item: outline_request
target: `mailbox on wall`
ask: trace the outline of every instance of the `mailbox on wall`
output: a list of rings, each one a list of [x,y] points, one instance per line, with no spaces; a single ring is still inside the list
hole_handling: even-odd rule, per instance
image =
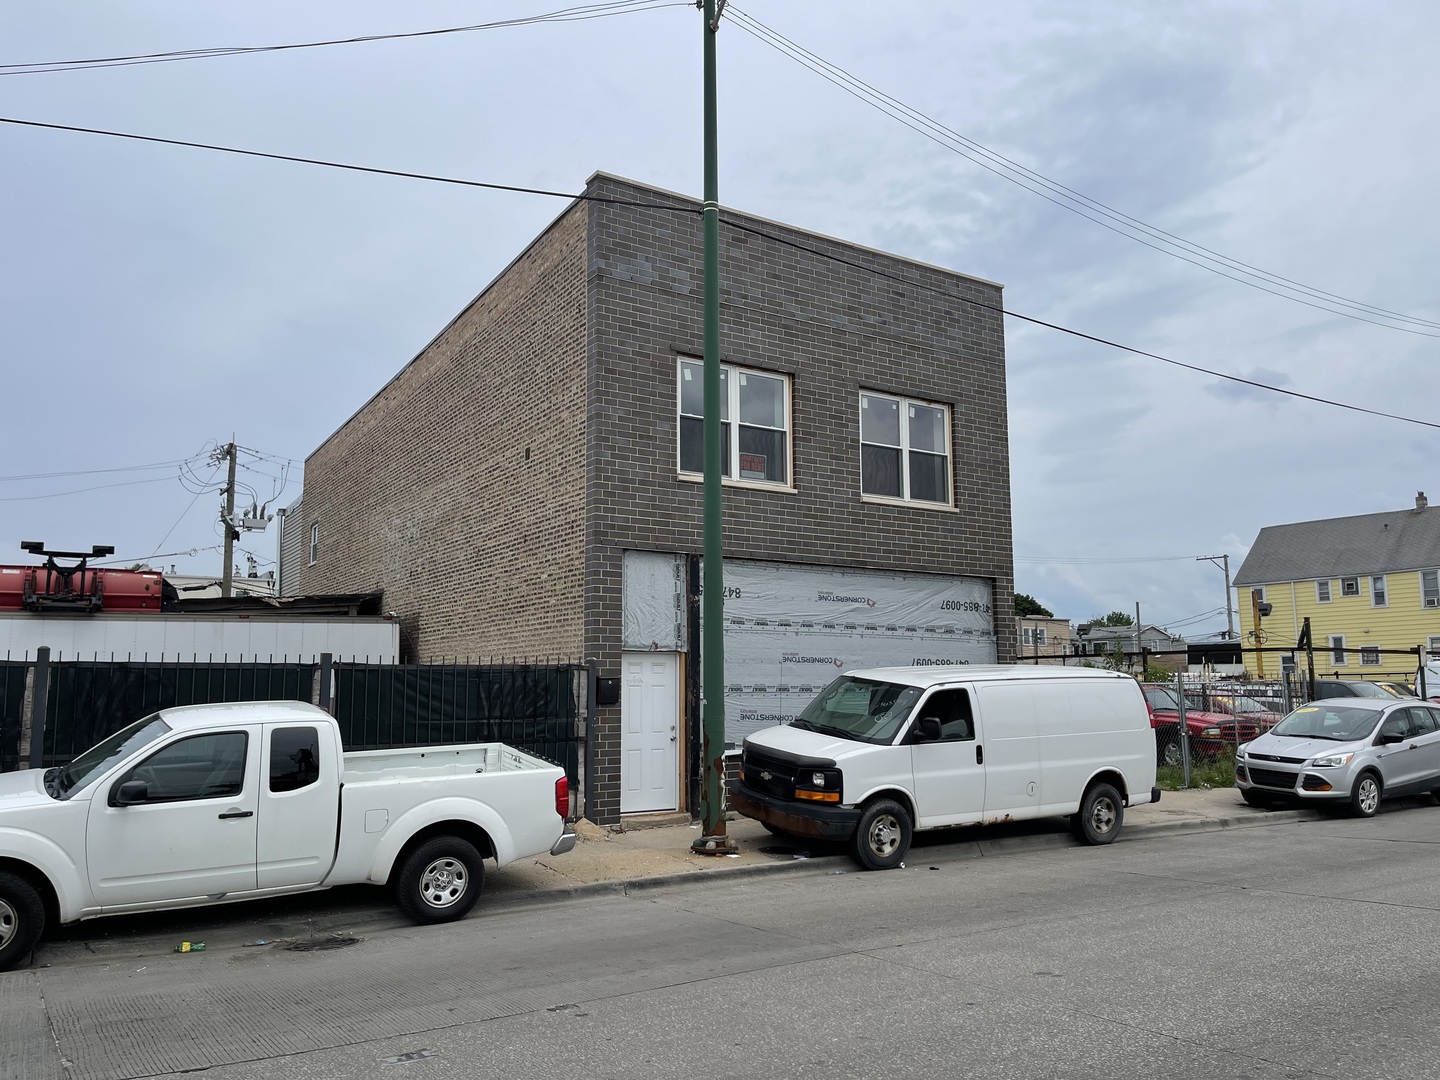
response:
[[[613,706],[619,704],[621,695],[621,679],[617,677],[596,677],[596,706]]]

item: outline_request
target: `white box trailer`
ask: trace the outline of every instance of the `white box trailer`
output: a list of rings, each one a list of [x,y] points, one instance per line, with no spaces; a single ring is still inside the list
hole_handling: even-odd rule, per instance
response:
[[[0,612],[0,659],[33,657],[40,646],[50,647],[52,660],[144,659],[186,662],[224,659],[230,662],[282,660],[315,662],[326,653],[338,659],[393,663],[399,659],[399,618],[371,617],[268,616],[262,613],[234,612],[198,614],[158,613],[71,615]]]

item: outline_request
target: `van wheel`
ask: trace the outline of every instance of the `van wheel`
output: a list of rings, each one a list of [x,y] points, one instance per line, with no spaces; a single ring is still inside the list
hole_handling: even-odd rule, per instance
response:
[[[40,894],[27,880],[7,872],[0,872],[0,971],[10,970],[19,964],[32,950],[43,932],[45,920],[45,907]]]
[[[1111,784],[1101,782],[1093,784],[1086,791],[1075,821],[1075,832],[1079,839],[1090,845],[1100,845],[1112,843],[1121,828],[1124,810],[1123,802],[1118,792]]]
[[[853,859],[865,870],[885,870],[899,866],[907,853],[912,839],[913,827],[907,812],[900,804],[892,800],[882,799],[865,806],[851,839],[850,850]]]
[[[423,843],[408,856],[395,877],[396,902],[402,913],[416,923],[433,923],[457,920],[467,914],[477,901],[482,887],[484,871],[483,859],[473,845],[458,837],[442,836]]]
[[[1366,771],[1358,777],[1352,789],[1350,801],[1350,808],[1353,816],[1366,818],[1375,816],[1382,796],[1382,791],[1379,778],[1374,772]]]

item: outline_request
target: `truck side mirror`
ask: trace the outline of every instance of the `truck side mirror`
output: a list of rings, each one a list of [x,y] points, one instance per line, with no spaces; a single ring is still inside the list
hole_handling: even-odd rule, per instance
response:
[[[148,785],[146,781],[132,779],[121,784],[114,796],[112,805],[123,806],[133,805],[146,802],[148,798]]]
[[[923,717],[918,722],[915,733],[917,742],[932,741],[940,741],[942,732],[940,719],[934,717]]]

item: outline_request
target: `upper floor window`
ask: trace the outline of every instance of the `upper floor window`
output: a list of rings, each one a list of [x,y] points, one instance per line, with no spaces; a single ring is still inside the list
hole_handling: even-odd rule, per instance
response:
[[[1362,666],[1377,666],[1381,664],[1381,655],[1378,647],[1372,646],[1363,646],[1360,650],[1360,662]]]
[[[1346,660],[1345,635],[1330,635],[1329,639],[1331,654],[1331,661],[1333,666],[1345,666]]]
[[[789,486],[789,449],[790,395],[788,378],[722,364],[720,375],[721,395],[721,471],[724,478]],[[703,362],[681,359],[678,367],[679,469],[682,473],[704,474],[704,419]]]
[[[1386,580],[1383,575],[1371,576],[1372,607],[1382,608],[1387,606]]]
[[[318,559],[319,533],[319,524],[314,522],[310,531],[309,552],[309,564],[314,565]]]
[[[1327,579],[1316,581],[1316,598],[1318,603],[1330,603],[1332,598],[1331,593],[1331,581]]]
[[[860,396],[861,486],[863,495],[951,505],[949,411],[946,406],[863,391]]]
[[[1340,579],[1341,583],[1341,596],[1356,596],[1360,595],[1359,586],[1357,577],[1345,577]]]
[[[1440,571],[1432,570],[1428,570],[1420,572],[1422,603],[1423,607],[1440,607]]]
[[[1043,647],[1046,643],[1046,629],[1043,627],[1027,627],[1022,627],[1022,644],[1029,646],[1036,646]]]

